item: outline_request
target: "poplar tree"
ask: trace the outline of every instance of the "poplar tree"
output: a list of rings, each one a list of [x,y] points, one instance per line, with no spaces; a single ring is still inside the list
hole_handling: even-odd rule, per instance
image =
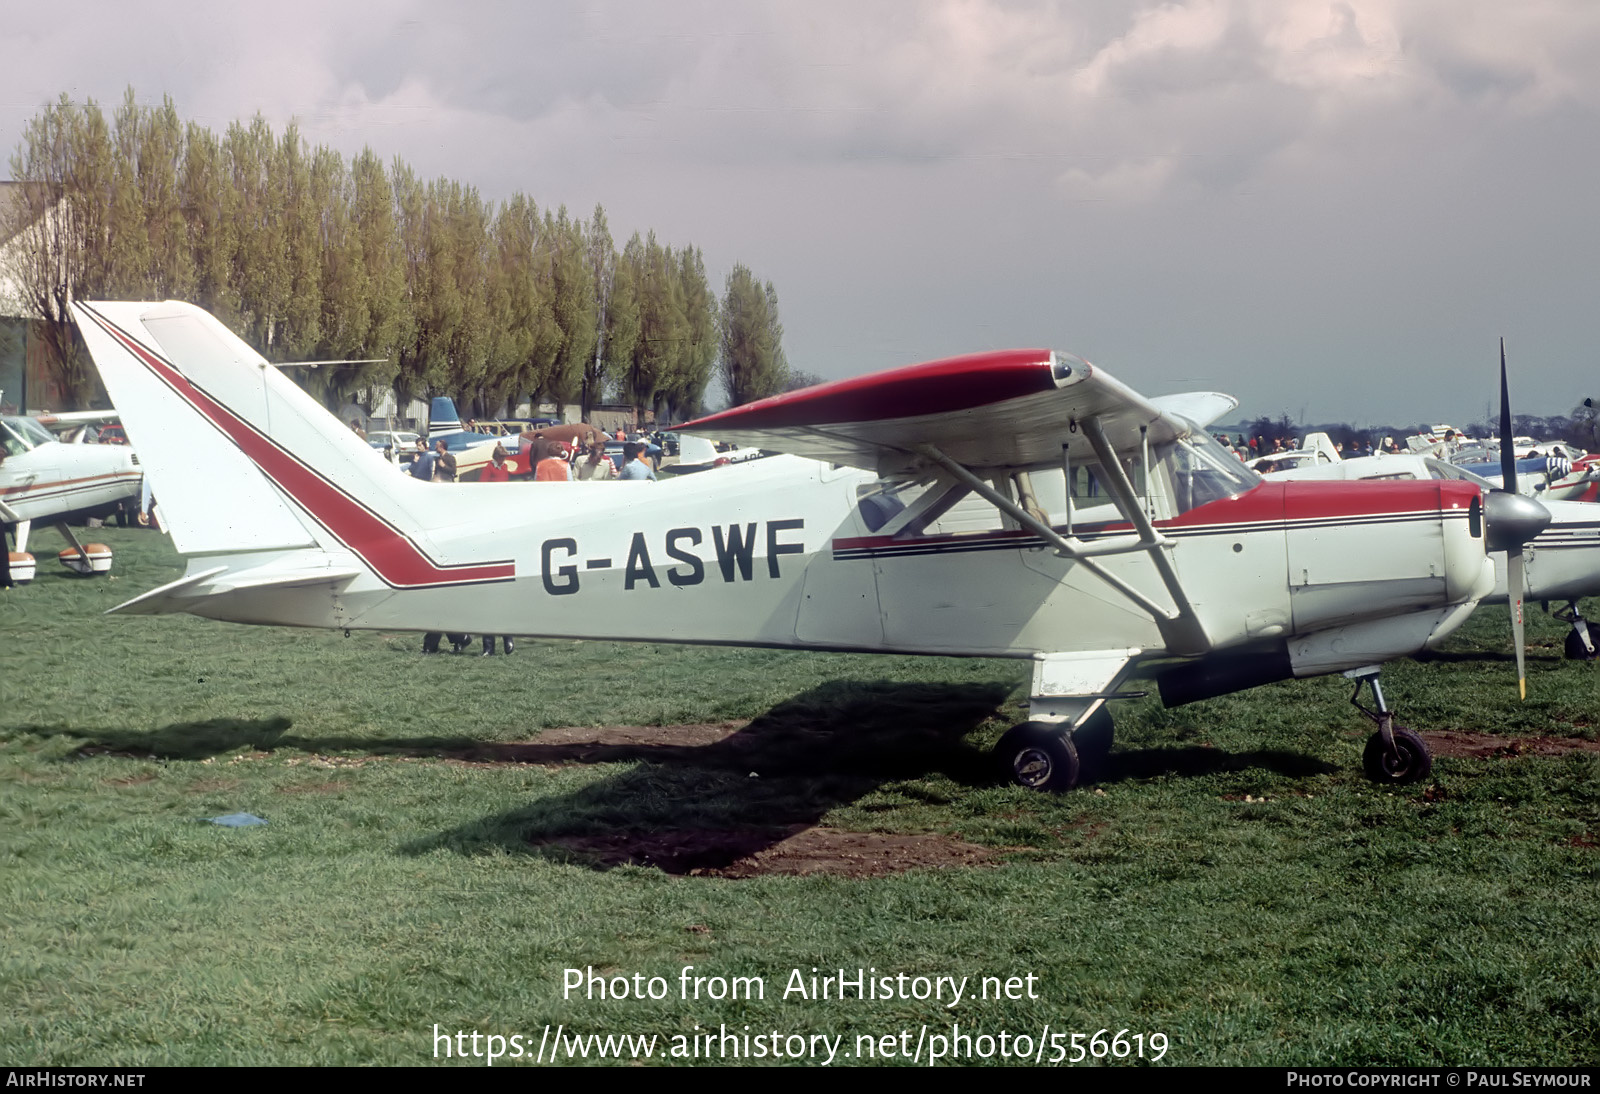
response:
[[[117,299],[143,299],[151,296],[151,247],[140,182],[140,154],[143,115],[130,86],[113,116],[112,145],[109,167],[109,189],[105,191],[107,207],[106,235],[100,248],[105,265],[105,291]]]
[[[444,361],[444,372],[433,379],[433,390],[471,401],[474,413],[481,413],[482,393],[487,374],[492,337],[489,327],[490,209],[475,189],[443,178],[434,185],[445,221],[442,251],[433,252],[435,260],[447,253],[447,271],[440,274],[453,282],[454,307]]]
[[[372,385],[391,383],[396,370],[395,357],[412,326],[405,304],[406,283],[404,261],[396,215],[393,189],[380,159],[368,148],[350,164],[350,219],[365,283],[360,320],[364,327],[360,339],[350,352],[360,358],[384,358],[384,364],[365,366],[358,372],[355,382]]]
[[[673,384],[664,391],[664,405],[658,408],[658,415],[674,421],[696,414],[715,369],[720,346],[717,322],[717,302],[706,275],[703,257],[698,247],[687,247],[679,252],[678,277],[686,326],[686,343]]]
[[[563,206],[554,220],[546,212],[545,229],[553,316],[561,334],[561,341],[545,388],[559,406],[581,397],[584,372],[592,357],[596,340],[596,298],[581,223],[571,219]]]
[[[628,374],[623,380],[625,392],[631,401],[640,407],[654,407],[656,392],[674,382],[686,353],[689,329],[683,308],[682,287],[670,248],[660,245],[651,231],[640,246],[635,235],[624,255],[633,263],[639,306],[639,333]]]
[[[524,394],[540,388],[558,346],[559,334],[552,318],[547,289],[536,271],[535,251],[541,231],[537,206],[520,192],[500,208],[494,230],[494,257],[490,271],[490,311],[493,341],[486,387],[492,398],[514,403]]]
[[[587,260],[592,280],[596,305],[595,344],[593,355],[585,363],[580,399],[581,417],[587,422],[594,403],[599,400],[607,370],[606,343],[611,322],[612,301],[616,285],[618,258],[602,206],[597,203],[585,235]]]
[[[145,295],[160,299],[192,299],[195,291],[195,267],[189,241],[180,180],[185,158],[185,129],[169,96],[159,108],[147,108],[139,111],[135,144],[135,187],[142,214],[142,235],[145,242],[146,267],[143,287]]]
[[[19,184],[0,224],[0,237],[12,240],[9,274],[24,311],[34,316],[45,351],[47,373],[66,398],[78,404],[87,400],[94,387],[86,362],[78,352],[69,304],[72,300],[102,297],[107,287],[105,248],[109,241],[108,219],[112,187],[112,150],[109,131],[98,106],[90,99],[80,108],[64,95],[29,121],[10,163],[12,176]]]
[[[325,254],[324,214],[328,209],[319,199],[331,203],[337,196],[333,177],[323,179],[326,192],[320,194],[312,176],[312,164],[297,126],[292,123],[285,130],[271,162],[282,194],[282,239],[285,279],[271,355],[278,360],[303,360],[312,357],[321,339],[323,288],[321,283]],[[331,167],[342,175],[342,163],[335,155]]]
[[[777,295],[770,281],[762,286],[747,267],[740,264],[728,275],[721,313],[721,366],[723,382],[731,407],[779,393],[788,370],[781,345],[782,327],[778,317]]]
[[[592,402],[601,402],[604,398],[604,388],[616,378],[626,376],[630,368],[640,332],[640,314],[634,266],[624,257],[619,258],[615,266],[608,310],[600,380],[590,395]]]
[[[285,173],[278,144],[264,118],[257,114],[248,128],[234,122],[228,129],[224,142],[229,172],[229,183],[235,194],[232,275],[239,306],[237,321],[240,335],[268,358],[275,356],[274,347],[289,300],[291,281],[289,253],[284,227],[285,195]]]
[[[430,322],[431,266],[428,253],[428,201],[426,189],[408,165],[396,157],[391,170],[397,234],[400,242],[407,322],[397,348],[395,377],[392,381],[397,402],[401,404],[426,392],[425,374],[435,350],[435,325]]]
[[[192,122],[187,126],[179,186],[179,201],[183,219],[193,287],[193,302],[216,315],[220,321],[232,327],[237,324],[238,298],[232,263],[237,249],[235,211],[237,193],[228,182],[228,162],[223,147],[214,134]]]

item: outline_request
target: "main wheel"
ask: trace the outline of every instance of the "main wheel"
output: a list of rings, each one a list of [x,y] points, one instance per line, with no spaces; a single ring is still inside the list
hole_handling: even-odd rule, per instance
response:
[[[1424,780],[1431,772],[1432,755],[1418,734],[1404,727],[1394,725],[1393,733],[1396,756],[1391,756],[1384,743],[1381,732],[1376,732],[1370,737],[1364,750],[1363,763],[1367,776],[1375,782],[1386,784],[1404,784]]]
[[[1060,726],[1034,722],[1018,724],[1007,732],[996,746],[995,753],[1008,777],[1021,786],[1031,789],[1063,792],[1076,786],[1080,772],[1079,755],[1073,743]]]
[[[1583,640],[1576,629],[1569,630],[1565,640],[1565,657],[1572,660],[1593,661],[1600,658],[1600,632],[1600,627],[1591,623],[1590,640],[1596,643],[1596,649],[1593,653],[1586,649]]]

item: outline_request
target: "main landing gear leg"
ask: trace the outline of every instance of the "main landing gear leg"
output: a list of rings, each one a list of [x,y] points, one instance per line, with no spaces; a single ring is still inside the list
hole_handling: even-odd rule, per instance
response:
[[[1418,734],[1395,723],[1393,714],[1386,704],[1379,681],[1379,669],[1376,665],[1348,671],[1344,675],[1356,682],[1350,702],[1361,713],[1376,723],[1378,729],[1369,739],[1363,752],[1363,766],[1368,777],[1377,783],[1402,784],[1420,781],[1431,773],[1432,757],[1427,747]],[[1363,684],[1369,685],[1373,695],[1374,710],[1361,705],[1359,698]]]
[[[1567,659],[1589,661],[1600,659],[1600,636],[1590,629],[1589,622],[1580,613],[1577,600],[1572,600],[1564,611],[1552,613],[1558,618],[1571,624],[1572,628],[1565,640],[1565,655]]]

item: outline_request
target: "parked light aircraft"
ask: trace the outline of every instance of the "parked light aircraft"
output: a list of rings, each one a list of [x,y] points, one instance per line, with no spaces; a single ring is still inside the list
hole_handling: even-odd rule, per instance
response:
[[[1508,550],[1496,558],[1496,589],[1487,601],[1505,600],[1511,607],[1520,687],[1525,695],[1525,675],[1522,608],[1526,600],[1543,601],[1548,612],[1550,601],[1568,601],[1566,608],[1553,614],[1572,625],[1564,646],[1568,659],[1600,660],[1600,642],[1579,610],[1581,597],[1600,595],[1600,508],[1592,503],[1561,500],[1545,492],[1543,506],[1552,516],[1547,526],[1519,549]],[[1282,481],[1393,481],[1431,479],[1473,482],[1486,491],[1532,494],[1526,472],[1533,471],[1541,478],[1537,488],[1543,492],[1558,471],[1519,457],[1520,439],[1511,437],[1511,416],[1503,341],[1501,347],[1501,410],[1497,468],[1478,464],[1458,465],[1418,453],[1383,454],[1342,461],[1324,434],[1311,434],[1305,446],[1321,450],[1327,458],[1321,463],[1277,470],[1266,477]]]
[[[142,472],[133,449],[120,445],[63,444],[36,420],[25,416],[0,417],[0,553],[4,553],[0,583],[24,582],[32,578],[36,562],[26,550],[33,522],[52,523],[71,546],[59,554],[62,563],[79,572],[104,572],[110,568],[111,550],[102,544],[81,544],[66,522],[79,516],[104,516],[124,500],[139,496]],[[73,420],[105,419],[106,413],[77,414]],[[6,544],[6,532],[15,537],[14,552]]]
[[[93,358],[147,465],[159,474],[170,533],[189,564],[184,576],[120,606],[127,613],[184,612],[247,623],[598,638],[615,637],[606,620],[648,613],[660,641],[1029,658],[1034,663],[1029,717],[997,746],[1006,770],[1022,785],[1063,790],[1110,740],[1107,704],[1136,670],[1154,673],[1170,705],[1288,678],[1344,672],[1375,699],[1365,765],[1372,778],[1394,782],[1424,778],[1432,762],[1420,737],[1396,724],[1376,679],[1380,662],[1430,647],[1454,630],[1494,586],[1489,551],[1532,540],[1549,517],[1536,502],[1449,480],[1347,485],[1263,483],[1198,427],[1237,403],[1219,394],[1148,400],[1082,359],[1039,349],[978,354],[823,385],[714,415],[688,428],[742,445],[790,453],[662,482],[431,485],[404,477],[208,313],[182,302],[75,304]]]
[[[1564,646],[1568,659],[1600,660],[1600,634],[1579,611],[1579,599],[1600,595],[1600,504],[1544,498],[1542,503],[1552,516],[1549,525],[1523,547],[1527,586],[1525,598],[1535,602],[1567,602],[1567,606],[1553,614],[1572,625]],[[1460,466],[1434,458],[1402,452],[1332,461],[1265,474],[1268,481],[1389,481],[1435,479],[1463,480],[1477,483],[1484,491],[1500,489],[1498,473],[1493,480]],[[1494,593],[1484,599],[1489,602],[1508,601],[1510,594],[1507,555],[1495,554],[1496,582]]]

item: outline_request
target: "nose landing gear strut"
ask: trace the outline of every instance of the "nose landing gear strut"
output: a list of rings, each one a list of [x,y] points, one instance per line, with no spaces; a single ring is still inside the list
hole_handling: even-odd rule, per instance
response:
[[[1363,767],[1368,777],[1377,783],[1396,785],[1421,781],[1431,774],[1432,756],[1422,738],[1413,731],[1394,722],[1393,712],[1388,708],[1380,686],[1378,666],[1368,666],[1343,673],[1346,677],[1355,680],[1355,688],[1350,701],[1354,707],[1378,726],[1377,731],[1369,738],[1363,753]],[[1375,708],[1369,709],[1359,701],[1363,684],[1370,685]]]

